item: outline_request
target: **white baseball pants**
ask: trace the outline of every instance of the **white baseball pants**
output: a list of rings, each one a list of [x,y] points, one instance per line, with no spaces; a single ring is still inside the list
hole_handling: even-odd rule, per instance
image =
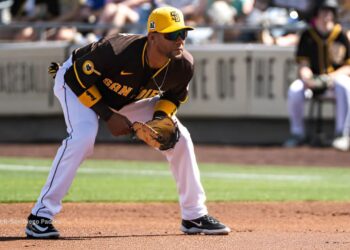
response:
[[[64,139],[53,161],[49,175],[38,199],[32,211],[34,215],[45,217],[51,219],[62,209],[62,200],[66,194],[76,174],[77,169],[86,158],[93,153],[94,144],[98,129],[98,117],[94,111],[80,103],[77,97],[68,86],[64,82],[64,73],[72,64],[70,57],[58,71],[55,79],[54,92],[61,104],[63,110],[65,121],[67,127],[68,137]],[[171,171],[176,182],[179,196],[179,201],[183,219],[188,220],[194,219],[202,216],[208,213],[205,203],[206,197],[200,181],[200,175],[195,156],[193,144],[188,130],[177,120],[181,136],[174,149],[164,151],[160,151],[165,155],[170,165]],[[131,122],[138,121],[145,122],[153,118],[154,106],[159,97],[155,97],[138,101],[121,108],[120,113],[126,116]]]
[[[333,96],[336,102],[335,121],[335,134],[338,135],[349,136],[350,116],[350,77],[343,75],[337,77],[334,81],[334,89],[329,89],[322,95]],[[305,136],[305,127],[303,119],[304,115],[305,92],[306,90],[303,81],[299,80],[295,80],[290,86],[288,92],[288,108],[290,123],[290,134],[296,135]]]

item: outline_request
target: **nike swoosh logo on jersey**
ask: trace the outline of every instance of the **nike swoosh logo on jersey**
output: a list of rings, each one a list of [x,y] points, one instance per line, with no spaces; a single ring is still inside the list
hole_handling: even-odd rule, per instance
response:
[[[130,72],[122,71],[121,70],[120,75],[131,75],[134,73]]]
[[[45,232],[48,228],[49,227],[42,227],[36,224],[31,225],[36,229],[41,232]]]
[[[197,223],[193,221],[190,222],[192,223],[199,227],[202,227],[202,222]]]

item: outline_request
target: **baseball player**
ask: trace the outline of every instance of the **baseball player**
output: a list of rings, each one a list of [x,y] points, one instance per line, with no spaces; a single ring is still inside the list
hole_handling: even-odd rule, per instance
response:
[[[188,234],[202,233],[209,234],[228,234],[230,229],[208,214],[207,208],[205,204],[206,196],[200,181],[200,176],[197,164],[192,141],[188,131],[175,116],[176,111],[181,103],[185,102],[188,94],[188,85],[193,75],[194,68],[192,55],[183,48],[188,31],[194,28],[185,25],[182,12],[177,9],[170,7],[161,7],[153,11],[149,16],[147,25],[148,31],[148,36],[125,34],[118,34],[101,40],[74,51],[70,57],[59,69],[55,77],[54,93],[61,103],[67,128],[68,136],[62,143],[53,162],[49,175],[39,197],[28,218],[28,223],[25,230],[28,237],[41,238],[59,238],[59,233],[52,224],[52,219],[60,211],[62,206],[61,202],[70,187],[78,168],[88,155],[92,154],[98,127],[98,118],[103,119],[112,134],[116,136],[132,133],[134,122],[151,124],[156,121],[165,117],[171,117],[176,122],[179,133],[174,143],[169,148],[160,148],[170,164],[172,173],[176,181],[182,217],[181,230]]]
[[[302,33],[299,42],[296,54],[299,67],[298,71],[300,79],[293,82],[290,87],[288,93],[288,106],[290,121],[290,130],[292,137],[284,143],[286,147],[294,147],[305,143],[306,138],[303,120],[303,113],[305,94],[310,93],[314,95],[323,95],[334,96],[336,100],[335,131],[336,137],[333,143],[333,147],[340,150],[348,150],[350,145],[349,140],[349,133],[350,119],[349,115],[350,109],[350,57],[349,42],[340,25],[336,23],[336,13],[338,5],[336,0],[324,0],[316,9],[309,28]]]

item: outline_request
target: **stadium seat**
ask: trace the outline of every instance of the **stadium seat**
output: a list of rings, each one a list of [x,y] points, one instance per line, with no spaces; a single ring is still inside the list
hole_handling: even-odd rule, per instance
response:
[[[333,105],[333,110],[335,107],[335,98],[331,96],[319,95],[320,96],[315,96],[310,99],[310,103],[309,110],[307,128],[307,137],[309,140],[311,146],[320,147],[327,147],[331,145],[331,140],[327,136],[325,132],[324,125],[323,108],[324,104],[329,103]]]

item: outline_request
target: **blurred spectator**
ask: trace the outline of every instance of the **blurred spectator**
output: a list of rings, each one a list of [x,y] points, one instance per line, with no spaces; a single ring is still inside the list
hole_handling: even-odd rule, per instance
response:
[[[60,15],[60,8],[59,1],[57,0],[46,1],[42,0],[14,0],[14,3],[11,8],[12,21],[17,22],[36,22],[38,23],[51,20]],[[27,26],[29,27],[24,28],[19,31],[14,35],[14,39],[18,41],[31,41],[39,39],[39,33],[31,26]]]
[[[280,17],[283,15],[286,21],[283,22],[275,21],[280,19],[277,16],[272,14],[270,18],[272,25],[282,26],[277,28],[267,29],[263,29],[261,35],[261,39],[262,43],[269,45],[275,44],[281,46],[294,46],[297,44],[299,36],[298,34],[298,30],[307,26],[307,24],[313,16],[313,12],[318,1],[316,0],[270,0],[270,5],[273,13],[276,9],[279,10],[284,9],[284,13],[280,12]],[[284,27],[282,27],[289,24],[290,28],[289,30]],[[269,7],[267,11],[269,11]]]
[[[310,21],[311,18],[313,14],[313,11],[316,5],[319,1],[320,0],[271,0],[271,6],[281,7],[284,8],[297,11],[298,13],[299,18],[303,20]]]
[[[340,3],[339,14],[338,19],[339,17],[339,21],[343,26],[346,31],[347,36],[350,41],[350,0],[341,0]]]
[[[13,0],[0,0],[0,24],[8,24],[10,22],[11,18],[10,12],[10,8],[13,4]]]
[[[339,17],[339,22],[341,22],[343,24],[350,24],[350,0],[341,0],[340,3],[339,14],[338,19]]]
[[[9,24],[11,21],[11,16],[10,9],[13,3],[13,0],[0,0],[0,25],[3,24]],[[0,41],[3,40],[3,41],[12,40],[13,38],[13,33],[14,33],[13,29],[7,28],[7,26],[2,26],[0,32]]]
[[[106,3],[106,0],[77,0],[73,1],[69,1],[69,9],[62,15],[52,21],[56,23],[80,23],[95,24],[99,18],[103,8]],[[89,33],[93,31],[84,30],[80,31],[73,25],[71,26],[66,26],[59,28],[50,29],[47,33],[47,39],[52,40],[61,40],[70,41],[79,44],[83,44],[95,41],[93,40],[96,38]]]
[[[253,7],[252,7],[250,12],[246,14],[246,16],[240,20],[240,23],[248,26],[262,28],[263,24],[264,16],[264,12],[268,9],[270,1],[271,0],[254,0]],[[260,41],[260,29],[255,29],[257,30],[241,30],[237,31],[236,37],[236,41],[243,42],[256,42]]]
[[[181,10],[184,15],[184,16],[187,21],[188,25],[194,26],[205,23],[205,13],[207,5],[207,0],[156,0],[157,5],[160,6],[169,5]]]
[[[233,25],[235,21],[235,17],[237,13],[236,9],[227,2],[229,1],[220,0],[219,0],[212,2],[212,3],[208,9],[207,13],[210,21],[210,24],[217,25]]]
[[[230,0],[231,4],[235,9],[237,13],[236,14],[236,19],[239,19],[239,17],[248,15],[252,10],[254,5],[254,0]]]
[[[296,31],[291,30],[286,27],[287,25],[296,24],[298,21],[298,16],[297,12],[283,6],[273,5],[270,0],[256,0],[252,12],[248,16],[246,20],[247,25],[254,27],[258,27],[262,28],[254,31],[243,32],[239,39],[244,42],[260,42],[264,44],[270,45],[274,44],[282,46],[291,46],[296,44],[298,39],[298,35]]]
[[[207,26],[206,20],[206,16],[207,0],[155,0],[156,7],[167,6],[165,5],[172,6],[182,11],[184,15],[188,25],[193,26],[199,26],[203,25]],[[203,43],[207,42],[213,33],[212,29],[209,27],[198,27],[192,32],[188,33],[187,43]]]
[[[104,30],[100,29],[95,30],[95,34],[99,37],[105,35],[109,35],[114,34],[120,32],[125,32],[144,33],[146,28],[147,19],[144,17],[147,17],[151,11],[152,7],[150,0],[109,0],[102,12],[98,21],[98,25],[106,25],[106,24],[115,26],[115,28],[108,30],[107,34],[104,33]],[[136,24],[139,26],[133,31],[125,29],[127,24]]]
[[[102,11],[103,8],[106,3],[106,0],[73,0],[65,3],[69,5],[69,9],[65,13],[54,20],[54,21],[59,22],[83,22],[92,24],[97,22],[98,17]]]
[[[234,28],[232,29],[226,27],[235,25],[236,23],[241,24],[245,24],[245,19],[248,14],[253,10],[254,0],[209,0],[208,3],[207,15],[208,17],[208,24],[216,27],[214,37],[221,37],[223,42],[227,42],[234,41],[239,34],[239,30]],[[221,28],[215,26],[225,26]]]
[[[299,37],[297,29],[300,25],[304,27],[307,25],[302,21],[298,21],[298,13],[295,11],[290,11],[286,9],[278,7],[272,7],[268,9],[268,15],[267,22],[264,23],[263,28],[260,35],[260,39],[262,43],[267,45],[290,46],[294,46],[297,44]],[[287,26],[287,25],[289,25],[289,30]]]
[[[306,29],[302,34],[297,48],[296,57],[299,66],[298,69],[299,79],[293,82],[290,87],[288,93],[288,108],[290,120],[290,128],[291,138],[286,141],[284,145],[287,147],[295,147],[301,145],[306,142],[306,135],[303,120],[304,106],[305,96],[334,96],[336,100],[335,138],[333,142],[333,147],[342,150],[348,150],[350,145],[349,140],[350,114],[350,53],[349,42],[340,25],[336,23],[336,14],[338,6],[336,0],[325,0],[318,5],[314,13],[314,17],[311,21],[310,28]]]
[[[43,21],[50,20],[60,15],[60,5],[59,0],[52,0],[48,1],[42,0],[14,0],[11,9],[11,16],[14,21]]]

